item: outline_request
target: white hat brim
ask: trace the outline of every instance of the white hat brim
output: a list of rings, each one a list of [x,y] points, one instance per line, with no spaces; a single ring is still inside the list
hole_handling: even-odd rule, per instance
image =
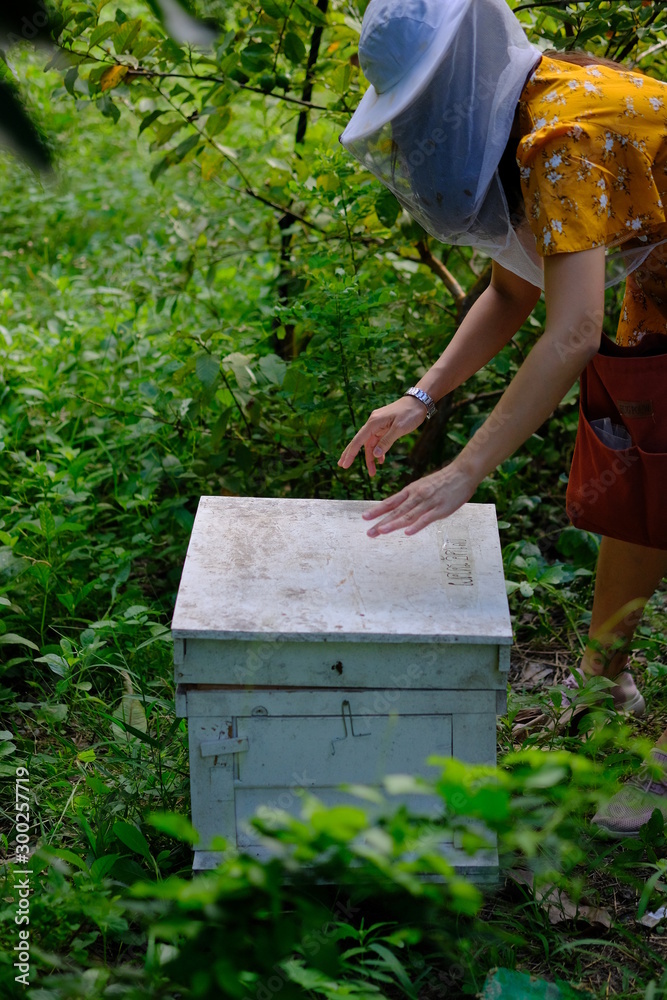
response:
[[[381,94],[377,92],[372,84],[368,87],[352,117],[340,137],[340,141],[344,146],[378,132],[381,128],[407,108],[419,95],[433,77],[444,56],[454,40],[460,24],[473,0],[465,0],[453,16],[441,24],[424,54],[416,63],[393,87]]]

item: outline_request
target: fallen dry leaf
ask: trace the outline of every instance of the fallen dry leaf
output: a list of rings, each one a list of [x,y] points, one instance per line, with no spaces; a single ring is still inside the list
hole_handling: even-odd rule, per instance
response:
[[[524,665],[521,670],[518,680],[517,685],[529,689],[548,686],[553,683],[555,668],[538,661],[532,661]]]
[[[608,929],[612,926],[612,915],[607,909],[582,904],[576,905],[564,891],[549,883],[542,885],[535,889],[533,872],[522,869],[515,869],[509,873],[511,878],[518,884],[528,887],[533,893],[535,899],[545,910],[551,923],[556,924],[570,920],[583,920],[589,923],[603,926]]]

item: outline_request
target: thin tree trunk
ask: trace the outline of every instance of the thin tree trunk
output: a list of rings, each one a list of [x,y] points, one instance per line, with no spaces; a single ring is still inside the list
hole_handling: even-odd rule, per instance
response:
[[[293,234],[288,231],[297,218],[288,210],[280,219],[278,223],[281,233],[280,258],[280,269],[277,281],[278,300],[281,306],[285,307],[289,306],[294,292],[295,278],[291,263],[291,255]],[[301,96],[303,101],[310,102],[314,81],[314,73],[318,57],[323,30],[323,26],[319,25],[314,28],[307,60],[305,77]],[[281,339],[274,335],[273,346],[276,354],[287,360],[293,359],[298,352],[298,346],[295,342],[295,324],[284,324],[286,332],[285,337]],[[304,144],[308,123],[308,109],[304,107],[299,114],[295,136],[295,144],[297,148]],[[318,0],[317,7],[324,16],[328,9],[329,0]],[[275,326],[280,325],[278,317]]]

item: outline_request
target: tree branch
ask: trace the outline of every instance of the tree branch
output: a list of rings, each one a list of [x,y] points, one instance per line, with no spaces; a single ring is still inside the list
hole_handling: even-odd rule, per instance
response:
[[[133,77],[138,77],[147,79],[158,78],[174,78],[207,83],[213,82],[224,84],[229,82],[228,78],[211,75],[201,75],[153,70],[143,67],[134,67],[126,63],[122,63],[114,56],[103,49],[107,58],[101,58],[88,51],[82,52],[73,47],[69,48],[61,45],[57,47],[64,53],[76,56],[83,61],[88,60],[101,64],[108,63],[112,66],[121,65],[126,66],[128,70],[125,80],[130,82]],[[282,94],[234,81],[236,87],[245,90],[314,110],[329,111],[327,107],[315,104],[307,100]]]
[[[457,307],[462,305],[466,297],[466,293],[454,276],[443,263],[434,256],[427,244],[426,240],[420,240],[416,244],[420,262],[426,265],[445,285],[454,299]]]
[[[201,82],[216,82],[222,84],[230,82],[223,77],[174,73],[155,71],[139,67],[138,69],[129,68],[126,80],[135,77],[151,78],[155,77],[166,78],[176,78]],[[273,91],[266,91],[258,87],[240,83],[235,81],[235,85],[240,89],[292,103],[308,109],[326,111],[331,109],[315,104],[310,101],[277,93]]]

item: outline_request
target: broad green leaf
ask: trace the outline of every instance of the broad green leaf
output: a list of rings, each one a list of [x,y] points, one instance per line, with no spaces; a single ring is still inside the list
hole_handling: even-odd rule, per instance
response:
[[[145,37],[141,37],[132,45],[132,53],[133,57],[140,61],[157,47],[162,41],[162,39],[152,36]]]
[[[165,156],[154,165],[151,170],[149,175],[151,182],[155,183],[156,181],[167,168],[170,164],[169,156]]]
[[[155,122],[159,117],[165,113],[163,110],[156,109],[152,111],[143,118],[139,127],[139,135],[147,128]]]
[[[198,842],[199,836],[187,817],[179,813],[166,813],[157,812],[146,815],[146,822],[160,832],[179,840],[187,843],[194,844]]]
[[[285,12],[277,0],[262,0],[261,5],[262,8],[268,16],[275,19],[279,19],[285,16]]]
[[[129,50],[140,32],[142,25],[142,19],[135,19],[127,21],[117,29],[113,39],[114,48],[117,54],[121,54]]]
[[[275,385],[281,385],[284,379],[287,368],[285,361],[275,354],[261,356],[259,363],[259,367],[262,373],[269,382]]]
[[[396,221],[401,211],[401,207],[398,201],[391,191],[385,188],[382,188],[375,200],[375,210],[379,220],[382,224],[388,228],[392,227]]]
[[[39,520],[43,536],[47,541],[51,541],[56,536],[56,529],[55,520],[51,511],[45,504],[41,504],[39,508]]]
[[[294,64],[299,64],[304,61],[306,54],[306,50],[305,45],[300,36],[293,32],[287,32],[283,42],[283,51],[287,59]]]
[[[88,871],[88,867],[85,861],[72,851],[64,848],[49,848],[49,854],[58,858],[72,865],[82,871]]]
[[[307,20],[314,25],[323,26],[327,25],[327,19],[323,12],[314,4],[307,0],[296,0],[296,6]]]
[[[220,376],[220,359],[208,353],[205,352],[198,355],[196,359],[196,374],[200,381],[208,388],[212,387]]]
[[[79,74],[79,68],[78,65],[70,68],[65,75],[64,80],[64,84],[66,89],[71,96],[74,96],[74,86]]]
[[[122,855],[116,854],[108,854],[96,859],[92,864],[90,868],[90,872],[92,879],[101,880],[110,873],[114,865]]]
[[[230,107],[226,106],[225,107],[208,116],[205,127],[206,133],[212,137],[218,134],[224,130],[230,122],[232,117],[232,112]]]
[[[40,649],[34,642],[14,633],[8,632],[0,636],[0,644],[14,644],[23,645],[36,650]]]
[[[114,789],[106,784],[93,774],[86,775],[86,785],[92,789],[96,794],[105,795],[112,793]]]
[[[41,720],[47,720],[50,722],[63,722],[67,718],[68,712],[68,705],[61,703],[53,704],[43,703],[35,708],[37,718]]]
[[[329,832],[333,836],[344,841],[350,840],[368,825],[368,819],[364,810],[355,806],[340,805],[322,809],[317,809],[308,817],[314,830]]]
[[[111,118],[116,124],[120,118],[120,111],[113,101],[109,94],[104,94],[96,103],[103,116]]]
[[[161,123],[155,130],[155,138],[152,144],[152,148],[157,148],[170,140],[175,133],[185,126],[186,122],[180,118],[180,120]]]
[[[89,40],[89,48],[91,48],[115,34],[118,30],[118,25],[112,21],[108,21],[100,24],[92,31]]]
[[[270,69],[274,57],[273,48],[265,42],[251,42],[241,53],[241,62],[245,70],[250,73],[255,73],[265,69]]]
[[[197,132],[181,142],[169,155],[171,163],[177,163],[182,161],[201,141],[201,137]]]
[[[56,654],[49,653],[44,656],[35,659],[35,662],[42,662],[47,663],[52,671],[60,677],[65,677],[69,671],[69,664],[65,658]]]
[[[127,847],[131,850],[145,858],[150,860],[151,854],[149,845],[141,831],[134,825],[124,821],[119,820],[114,823],[113,828],[114,835]]]

